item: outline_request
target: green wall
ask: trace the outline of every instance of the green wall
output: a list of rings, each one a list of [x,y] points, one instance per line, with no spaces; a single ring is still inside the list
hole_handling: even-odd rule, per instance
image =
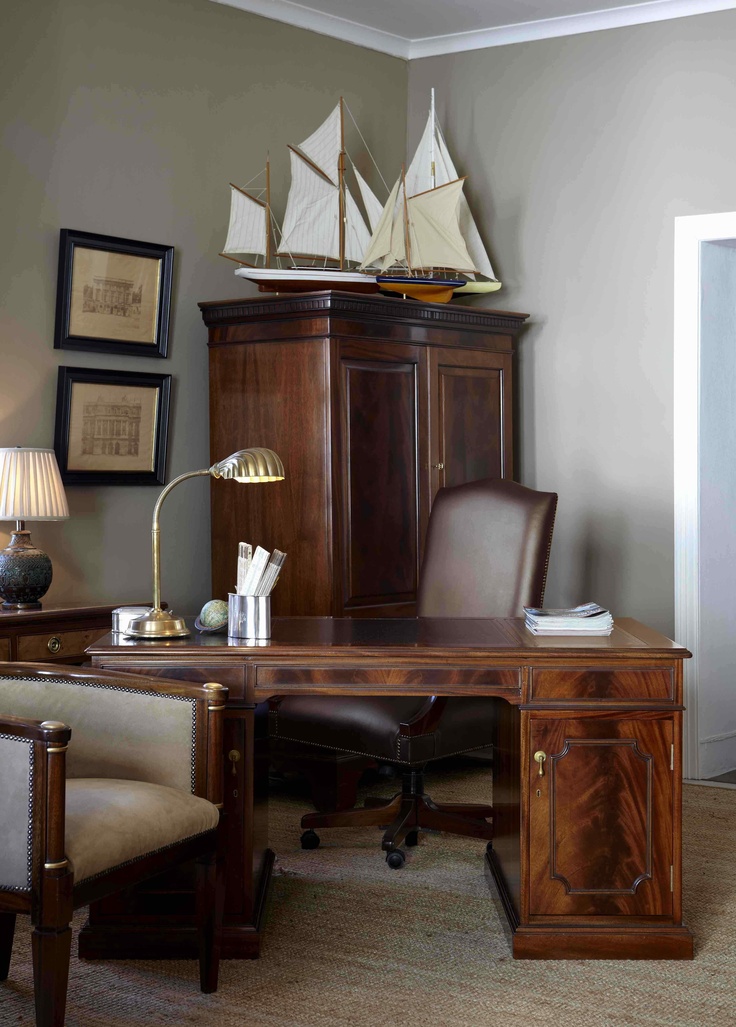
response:
[[[287,144],[306,138],[344,95],[385,175],[392,176],[402,157],[406,138],[407,65],[402,61],[203,0],[43,0],[39,3],[4,5],[4,53],[0,71],[0,126],[4,194],[0,212],[0,353],[0,446],[53,444],[57,366],[64,365],[173,374],[168,478],[209,464],[206,332],[196,302],[249,295],[250,285],[232,277],[233,265],[219,256],[228,222],[229,180],[242,185],[262,169],[267,149],[272,159],[274,208],[282,210],[287,186]],[[53,349],[58,241],[60,227],[174,245],[175,261],[170,359],[162,360]],[[150,595],[150,521],[159,487],[67,487],[71,520],[35,526],[33,537],[52,556],[55,577],[47,601],[141,601]],[[167,501],[162,516],[163,597],[180,612],[195,612],[210,595],[208,486],[204,481],[185,482]]]

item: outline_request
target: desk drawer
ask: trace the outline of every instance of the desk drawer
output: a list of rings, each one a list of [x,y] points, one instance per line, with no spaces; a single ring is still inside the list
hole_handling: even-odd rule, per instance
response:
[[[11,649],[10,646],[10,639],[6,638],[0,640],[0,661],[9,661],[11,657],[10,656]]]
[[[109,626],[83,630],[69,631],[49,631],[39,634],[19,636],[17,642],[17,657],[18,661],[43,662],[51,660],[63,661],[82,657],[86,648],[109,631]]]
[[[672,668],[622,668],[600,669],[573,667],[571,668],[533,669],[531,680],[531,701],[549,700],[558,701],[587,699],[594,700],[646,701],[674,701],[674,677]]]
[[[267,689],[273,694],[293,694],[304,691],[314,694],[365,694],[380,695],[434,694],[445,695],[498,695],[511,698],[520,696],[521,684],[520,668],[448,668],[362,667],[280,667],[258,666],[256,674],[256,688],[260,693]]]

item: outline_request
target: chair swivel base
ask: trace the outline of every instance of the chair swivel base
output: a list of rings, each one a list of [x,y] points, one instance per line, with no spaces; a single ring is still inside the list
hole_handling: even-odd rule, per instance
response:
[[[382,849],[386,852],[388,865],[397,869],[404,865],[405,855],[399,847],[403,841],[408,846],[417,845],[419,831],[427,829],[492,840],[494,827],[487,821],[493,814],[493,806],[477,804],[435,803],[423,790],[423,772],[415,770],[403,774],[403,789],[388,802],[383,798],[367,798],[363,808],[329,813],[310,813],[303,816],[301,822],[304,833],[301,840],[302,849],[316,848],[320,842],[314,828],[332,827],[382,826],[389,823],[382,840]]]

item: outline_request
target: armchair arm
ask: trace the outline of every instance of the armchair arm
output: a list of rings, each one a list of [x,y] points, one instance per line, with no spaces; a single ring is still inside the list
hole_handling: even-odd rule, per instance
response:
[[[448,697],[430,696],[409,721],[401,723],[401,734],[407,736],[417,736],[431,733],[438,727],[448,702]]]
[[[0,847],[0,889],[29,893],[34,884],[38,884],[42,869],[55,870],[65,868],[67,864],[64,851],[65,756],[72,729],[62,723],[54,721],[41,721],[7,715],[0,718],[0,822],[3,827],[3,843]]]
[[[41,664],[14,663],[0,666],[0,713],[67,721],[74,730],[74,744],[70,750],[67,768],[68,777],[102,777],[140,780],[176,787],[220,802],[222,789],[221,723],[228,690],[221,685],[148,678],[142,675]]]

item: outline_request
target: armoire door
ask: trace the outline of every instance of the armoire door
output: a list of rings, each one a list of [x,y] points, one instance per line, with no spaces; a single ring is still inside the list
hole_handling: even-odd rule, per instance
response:
[[[428,461],[426,398],[426,349],[407,345],[345,342],[336,347],[337,402],[335,409],[333,460],[336,520],[335,587],[335,615],[412,615],[416,598],[421,538],[427,514],[421,483]]]
[[[529,798],[529,916],[673,916],[673,818],[674,724],[672,716],[653,715],[644,721],[640,711],[631,714],[612,712],[609,717],[577,715],[567,713],[531,714],[528,776]]]
[[[430,424],[432,473],[430,477],[431,497],[441,487],[450,487],[481,479],[512,477],[512,433],[511,354],[437,348],[429,352]]]

